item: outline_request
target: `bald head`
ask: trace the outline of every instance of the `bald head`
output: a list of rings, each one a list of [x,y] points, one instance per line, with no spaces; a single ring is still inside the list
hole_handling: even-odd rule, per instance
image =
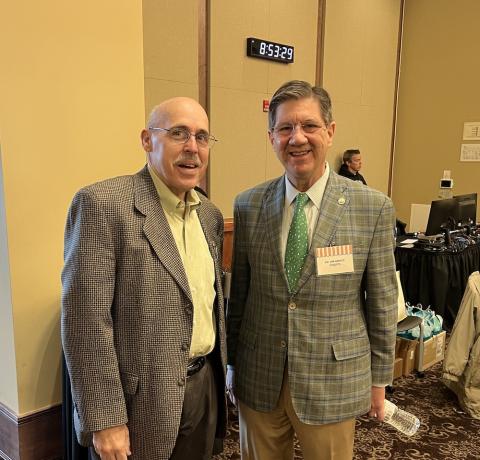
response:
[[[206,113],[202,106],[194,99],[186,97],[173,97],[175,98],[168,99],[155,106],[150,113],[147,123],[147,127],[164,127],[165,123],[173,116],[180,113],[185,117],[193,116],[197,117],[203,115],[208,126],[208,118]]]
[[[197,140],[198,134],[204,138],[209,136],[209,122],[206,112],[200,104],[193,99],[185,97],[175,97],[165,101],[153,108],[148,119],[147,127],[141,133],[142,144],[147,156],[148,164],[155,173],[175,195],[184,200],[186,192],[198,185],[205,174],[208,163],[209,151],[208,142],[201,142]],[[181,135],[186,133],[186,137]]]

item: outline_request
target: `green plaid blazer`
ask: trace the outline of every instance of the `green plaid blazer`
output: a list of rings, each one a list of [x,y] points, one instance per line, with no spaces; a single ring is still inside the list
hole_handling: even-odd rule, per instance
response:
[[[192,332],[193,312],[192,298],[181,259],[148,170],[144,168],[135,175],[114,178],[85,187],[75,195],[68,215],[65,234],[65,264],[62,276],[62,341],[71,381],[75,427],[80,444],[90,445],[92,431],[127,423],[132,447],[132,460],[168,460],[174,447],[179,427],[184,396],[186,372]],[[224,306],[221,282],[221,269],[223,233],[223,219],[219,210],[206,198],[200,197],[202,202],[197,211],[215,266],[217,298],[214,306],[217,337],[214,355],[219,397],[218,437],[224,436],[226,425],[226,404],[224,387],[226,359]]]
[[[227,340],[228,362],[235,367],[235,382],[236,396],[251,408],[260,411],[270,411],[276,407],[280,393],[285,365],[288,365],[288,375],[293,404],[300,421],[311,424],[331,423],[365,413],[370,409],[372,383],[387,384],[392,380],[397,316],[397,289],[394,258],[394,210],[390,199],[379,192],[331,172],[327,184],[309,253],[302,271],[296,292],[290,294],[280,253],[281,228],[285,193],[284,175],[242,193],[235,199],[233,273],[230,302],[227,314]],[[316,276],[314,248],[353,244],[354,273]]]

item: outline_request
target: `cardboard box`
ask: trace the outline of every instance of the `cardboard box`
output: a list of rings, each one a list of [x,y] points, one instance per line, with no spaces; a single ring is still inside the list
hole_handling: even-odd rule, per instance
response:
[[[403,359],[400,357],[396,358],[395,357],[394,368],[394,373],[393,378],[394,380],[402,376],[403,370]]]
[[[403,366],[403,375],[409,375],[414,369],[419,371],[420,363],[420,357],[419,352],[418,339],[413,340],[397,337],[396,348],[396,357],[402,357],[404,361]],[[422,371],[427,369],[443,359],[445,352],[445,346],[446,332],[442,330],[442,332],[423,342],[423,356]]]
[[[401,358],[403,362],[402,373],[404,376],[408,375],[412,372],[415,367],[415,353],[418,342],[417,340],[411,340],[397,337],[396,346],[396,358]]]
[[[442,332],[432,337],[424,342],[423,361],[423,371],[440,361],[443,360],[445,352],[445,346],[446,332],[442,330]],[[417,355],[415,361],[415,369],[419,370],[419,355],[417,351]]]

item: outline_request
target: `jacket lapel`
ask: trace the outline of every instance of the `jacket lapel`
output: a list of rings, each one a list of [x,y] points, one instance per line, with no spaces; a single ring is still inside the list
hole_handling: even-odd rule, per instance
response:
[[[279,273],[283,273],[284,277],[284,282],[288,284],[284,268],[284,263],[281,256],[281,249],[280,251],[281,242],[282,224],[285,199],[285,192],[284,175],[277,180],[273,182],[269,190],[265,195],[265,198],[263,204],[262,215],[266,216],[264,224],[265,226],[272,254],[273,254],[278,267]]]
[[[212,258],[214,263],[216,289],[218,293],[221,288],[221,276],[222,268],[219,264],[222,262],[219,258],[220,249],[212,236],[206,223],[209,217],[206,213],[202,203],[197,209],[197,214],[207,242],[210,252]],[[203,201],[203,200],[200,196],[200,200]]]
[[[317,248],[335,245],[335,234],[338,224],[341,220],[349,204],[350,199],[347,185],[337,180],[336,174],[332,171],[329,177],[321,204],[319,216],[312,238],[311,246],[303,267],[298,284],[297,290],[316,272],[315,263],[315,249]]]
[[[158,194],[146,166],[140,172],[133,176],[134,182],[134,194],[135,206],[145,217],[143,228],[144,233],[159,259],[188,298],[192,301],[192,298],[183,264],[167,220],[159,200]]]

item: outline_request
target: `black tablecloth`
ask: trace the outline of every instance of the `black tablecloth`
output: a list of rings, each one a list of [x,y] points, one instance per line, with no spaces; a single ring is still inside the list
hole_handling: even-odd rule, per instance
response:
[[[421,303],[425,307],[429,306],[444,318],[444,323],[447,329],[451,329],[455,320],[469,276],[473,272],[480,269],[480,245],[474,245],[468,247],[460,253],[433,252],[415,248],[405,248],[398,246],[395,251],[397,270],[400,270],[400,274],[405,300],[413,304]]]

